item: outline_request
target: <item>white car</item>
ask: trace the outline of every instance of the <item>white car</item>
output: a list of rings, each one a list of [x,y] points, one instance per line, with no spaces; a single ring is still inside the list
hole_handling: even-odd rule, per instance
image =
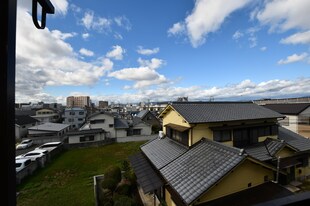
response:
[[[64,143],[61,142],[50,142],[46,143],[36,148],[37,149],[43,149],[49,151],[49,152],[61,145]]]
[[[16,159],[15,162],[16,169],[16,173],[27,167],[30,163],[31,165],[31,159],[27,158],[19,158],[21,159]]]
[[[35,150],[37,149],[34,150],[18,156],[17,155],[16,159],[27,158],[31,159],[31,161],[35,161],[39,158],[44,157],[47,153],[49,151],[45,150]]]
[[[21,141],[21,143],[16,146],[16,149],[25,149],[32,146],[33,142],[32,139],[25,139]]]

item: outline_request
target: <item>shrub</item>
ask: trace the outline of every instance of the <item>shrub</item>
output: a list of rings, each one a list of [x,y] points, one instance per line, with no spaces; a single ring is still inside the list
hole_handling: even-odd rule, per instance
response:
[[[130,165],[128,161],[126,160],[125,159],[122,163],[122,167],[121,167],[124,172],[125,170],[125,172],[130,170]]]
[[[113,166],[109,166],[105,172],[104,175],[104,179],[112,179],[116,181],[117,181],[117,183],[121,181],[121,171],[119,167],[117,166],[111,165]]]
[[[117,195],[113,198],[114,202],[114,206],[134,206],[136,205],[135,201],[131,198],[123,195]]]
[[[114,191],[116,188],[119,182],[119,181],[116,180],[111,178],[105,178],[102,182],[101,187],[102,185],[102,188],[108,189],[112,191]]]
[[[124,195],[129,196],[131,192],[131,186],[128,184],[121,184],[123,185],[119,185],[116,191],[116,193],[120,195]]]

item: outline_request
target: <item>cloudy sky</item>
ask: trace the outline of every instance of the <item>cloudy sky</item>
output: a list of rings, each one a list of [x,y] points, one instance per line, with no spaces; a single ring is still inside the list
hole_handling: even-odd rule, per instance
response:
[[[47,14],[47,27],[43,30],[36,29],[31,18],[31,0],[18,1],[17,15],[16,52],[16,102],[35,102],[39,101],[65,103],[66,97],[72,95],[89,95],[93,102],[104,100],[124,103],[146,101],[171,101],[186,95],[191,100],[250,100],[264,98],[276,98],[310,96],[310,0],[155,0],[51,0],[57,12],[53,15]]]

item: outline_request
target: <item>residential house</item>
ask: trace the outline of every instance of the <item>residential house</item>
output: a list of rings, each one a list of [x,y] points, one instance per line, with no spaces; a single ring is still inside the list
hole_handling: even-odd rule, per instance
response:
[[[245,191],[252,191],[261,187],[260,191],[269,191],[269,188],[277,188],[272,191],[278,193],[271,195],[254,194],[265,199],[254,199],[252,203],[257,203],[282,194],[288,194],[288,191],[274,182],[286,183],[297,178],[296,173],[307,179],[310,174],[308,161],[310,153],[310,142],[304,142],[304,146],[294,138],[285,130],[278,128],[278,120],[284,118],[285,116],[264,107],[248,102],[173,102],[164,109],[160,114],[163,124],[164,138],[157,138],[142,145],[140,153],[130,157],[130,161],[135,171],[138,183],[145,193],[155,193],[159,199],[164,199],[167,205],[211,205],[224,199]],[[290,142],[286,142],[285,138],[292,138]],[[257,149],[264,152],[256,152]]]
[[[67,133],[68,138],[67,140],[69,144],[72,144],[81,143],[101,141],[106,139],[105,132],[101,129],[91,129],[87,130],[71,131]]]
[[[141,111],[134,117],[139,118],[143,121],[151,125],[152,125],[152,130],[155,131],[159,131],[161,128],[161,123],[157,117],[152,112],[148,110],[143,110]]]
[[[45,123],[49,122],[52,123],[56,123],[60,121],[60,114],[59,114],[53,110],[51,109],[41,109],[36,111],[36,115],[32,116],[34,118],[40,121],[41,122]]]
[[[284,127],[288,129],[305,137],[306,137],[310,138],[310,103],[280,103],[276,104],[267,104],[263,106],[265,107],[280,113],[286,116],[283,120],[279,121],[280,124]]]
[[[86,123],[82,126],[80,130],[95,129],[101,129],[105,131],[106,135],[110,138],[125,137],[127,136],[127,130],[129,127],[127,122],[118,118],[114,117],[111,113],[103,112],[98,112],[89,116]]]
[[[133,135],[151,135],[152,133],[152,125],[148,124],[150,123],[145,122],[139,118],[138,117],[134,117],[132,120],[127,134],[128,136]]]
[[[64,114],[63,119],[64,119],[63,123],[66,124],[70,124],[72,129],[79,129],[84,123],[86,119],[86,110],[85,110],[81,108],[67,108],[64,110]]]
[[[38,125],[28,128],[28,138],[29,136],[33,140],[35,144],[39,144],[52,141],[63,141],[66,136],[66,134],[70,129],[70,125],[66,124],[54,123],[48,123],[50,122]]]
[[[15,137],[16,139],[20,139],[26,137],[28,133],[28,128],[29,128],[38,124],[40,122],[37,119],[33,118],[28,115],[17,115],[19,116],[15,116]]]

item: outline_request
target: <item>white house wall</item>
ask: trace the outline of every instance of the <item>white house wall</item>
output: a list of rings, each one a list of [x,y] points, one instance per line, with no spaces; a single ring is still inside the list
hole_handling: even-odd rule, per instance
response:
[[[298,116],[288,115],[285,116],[289,118],[289,125],[287,126],[283,125],[283,127],[288,129],[296,133],[298,133]]]
[[[84,135],[75,135],[73,136],[69,136],[68,139],[68,143],[71,144],[80,143],[80,137],[86,136]],[[94,141],[97,141],[104,140],[104,134],[102,133],[100,134],[95,134],[94,137]]]
[[[141,129],[141,135],[151,135],[152,131],[152,130],[151,126],[141,123],[138,124],[133,127],[133,129]]]
[[[90,118],[90,120],[96,120],[103,119],[105,120],[104,123],[102,123],[90,124],[90,129],[100,129],[100,128],[107,132],[110,132],[111,138],[115,138],[116,136],[115,130],[114,127],[114,117],[111,116],[106,114],[99,114],[95,116]],[[109,127],[110,123],[112,125],[113,123],[113,127]]]

